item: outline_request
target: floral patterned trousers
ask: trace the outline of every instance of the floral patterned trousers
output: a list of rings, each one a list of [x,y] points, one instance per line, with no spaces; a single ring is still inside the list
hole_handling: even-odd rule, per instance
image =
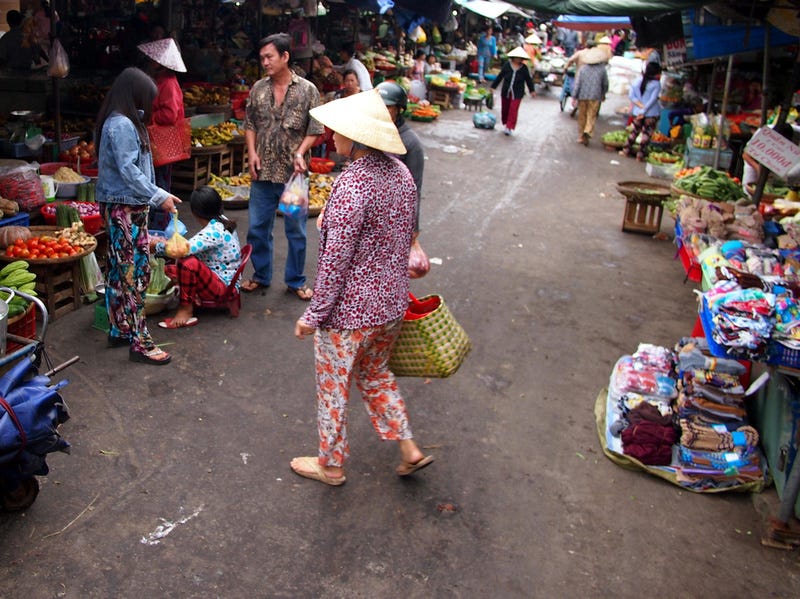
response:
[[[381,326],[352,330],[318,329],[314,336],[315,348],[317,395],[317,413],[319,440],[319,464],[329,467],[342,467],[344,462],[349,456],[349,445],[346,431],[348,398],[353,377],[364,401],[373,426],[382,440],[403,440],[412,438],[405,404],[399,392],[394,375],[388,368],[388,361],[395,341],[399,335],[402,318]]]
[[[152,350],[155,346],[147,327],[144,313],[145,295],[150,279],[149,250],[149,238],[147,229],[148,207],[100,203],[108,234],[108,260],[106,282],[106,303],[110,325],[110,336],[115,337],[129,338],[131,342],[131,350],[142,353]]]

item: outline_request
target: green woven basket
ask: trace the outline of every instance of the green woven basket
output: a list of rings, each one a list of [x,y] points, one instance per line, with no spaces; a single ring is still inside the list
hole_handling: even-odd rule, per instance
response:
[[[442,297],[438,295],[432,295],[417,299],[412,297],[410,306],[403,321],[400,334],[394,346],[389,363],[390,370],[397,376],[408,376],[446,378],[456,372],[471,349],[471,343],[469,337],[446,306]],[[419,310],[423,307],[430,311],[423,316],[412,319],[415,307]]]

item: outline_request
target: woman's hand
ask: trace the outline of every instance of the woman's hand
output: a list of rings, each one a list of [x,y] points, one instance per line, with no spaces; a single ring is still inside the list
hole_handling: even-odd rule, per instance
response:
[[[159,242],[166,243],[167,239],[163,237],[154,235],[150,235],[149,238],[149,249],[154,250],[156,246]]]
[[[181,204],[181,200],[176,196],[170,194],[164,202],[159,207],[169,213],[173,213],[177,212],[177,204]]]
[[[316,331],[315,327],[310,326],[301,319],[298,319],[295,326],[295,336],[299,339],[304,339],[307,335],[311,335]]]

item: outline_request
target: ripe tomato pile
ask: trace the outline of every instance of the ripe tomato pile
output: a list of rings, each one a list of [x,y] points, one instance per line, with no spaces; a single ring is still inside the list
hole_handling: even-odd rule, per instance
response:
[[[8,246],[5,252],[6,256],[15,258],[26,259],[52,259],[70,257],[83,251],[82,247],[78,245],[71,245],[68,241],[50,236],[37,236],[27,240],[17,239],[13,244]]]

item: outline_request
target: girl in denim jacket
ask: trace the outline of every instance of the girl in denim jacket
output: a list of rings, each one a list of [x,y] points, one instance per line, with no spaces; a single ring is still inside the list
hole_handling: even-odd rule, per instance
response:
[[[108,264],[105,296],[110,325],[108,343],[110,347],[129,346],[129,357],[131,361],[160,365],[167,364],[172,357],[156,346],[147,328],[144,311],[145,295],[150,279],[148,226],[148,210],[152,206],[173,213],[180,200],[155,184],[153,161],[146,127],[157,91],[156,83],[138,68],[127,68],[117,77],[105,98],[98,115],[95,133],[96,146],[98,150],[98,176],[96,193],[108,236]]]

